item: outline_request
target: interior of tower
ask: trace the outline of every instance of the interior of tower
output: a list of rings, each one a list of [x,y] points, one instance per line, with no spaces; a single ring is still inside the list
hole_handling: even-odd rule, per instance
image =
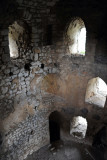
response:
[[[107,84],[107,4],[106,0],[44,0],[1,0],[0,3],[0,160],[107,160]]]

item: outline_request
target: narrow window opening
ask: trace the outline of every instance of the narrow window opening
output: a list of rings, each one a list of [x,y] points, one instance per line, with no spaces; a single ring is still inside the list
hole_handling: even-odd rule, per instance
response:
[[[72,20],[67,30],[68,40],[69,38],[68,42],[69,41],[68,43],[69,51],[72,55],[79,56],[77,55],[81,56],[85,56],[85,52],[86,40],[86,30],[85,25],[82,19],[78,18],[77,18],[73,20]]]
[[[15,21],[10,27],[9,25],[9,35],[8,33],[9,42],[10,56],[10,57],[14,58],[18,58],[19,57],[18,46],[19,39],[22,34],[23,34],[24,30],[25,29],[21,26]]]
[[[41,68],[44,69],[44,64],[41,64]]]
[[[11,72],[10,71],[9,76],[13,76],[13,72]]]
[[[34,134],[34,130],[31,130],[31,135],[33,135]]]
[[[24,67],[26,71],[30,71],[31,64],[30,63],[26,63]]]
[[[86,28],[85,27],[81,29],[78,36],[78,48],[77,53],[81,54],[82,55],[86,54],[85,53],[85,49],[86,37]]]
[[[28,46],[29,36],[28,31],[28,27],[26,23],[22,21],[16,21],[11,25],[9,26],[9,30],[8,37],[9,43],[10,57],[12,58],[16,58],[20,57],[20,52],[21,50],[25,50]]]

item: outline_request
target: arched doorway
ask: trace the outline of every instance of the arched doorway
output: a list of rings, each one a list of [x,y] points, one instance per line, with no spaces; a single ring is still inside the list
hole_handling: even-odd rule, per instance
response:
[[[60,140],[60,130],[59,117],[59,113],[56,111],[55,111],[51,113],[49,117],[49,125],[50,139],[50,143],[52,143],[56,141]]]

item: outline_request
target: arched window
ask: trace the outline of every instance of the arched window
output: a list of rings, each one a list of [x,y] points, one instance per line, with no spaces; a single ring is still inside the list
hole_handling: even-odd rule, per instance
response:
[[[78,57],[78,55],[85,56],[85,52],[86,40],[86,30],[85,25],[82,19],[80,18],[74,18],[69,25],[67,31],[67,35],[69,40],[68,41],[69,52],[73,55],[77,55]]]
[[[72,122],[71,120],[70,131],[70,135],[73,135],[75,137],[81,138],[79,139],[85,138],[86,133],[87,129],[87,120],[84,118],[80,116],[76,116],[78,117],[73,117]]]
[[[9,42],[10,56],[12,58],[18,58],[19,56],[19,47],[20,49],[25,47],[26,43],[26,41],[28,38],[27,32],[26,29],[26,24],[24,22],[20,21],[16,21],[11,25],[9,27],[9,31],[8,36]]]
[[[87,103],[95,105],[102,108],[104,107],[106,101],[107,91],[107,86],[106,84],[101,78],[97,77],[95,78],[94,78],[90,80],[89,81],[87,85],[86,93],[85,98],[85,102],[87,102]]]

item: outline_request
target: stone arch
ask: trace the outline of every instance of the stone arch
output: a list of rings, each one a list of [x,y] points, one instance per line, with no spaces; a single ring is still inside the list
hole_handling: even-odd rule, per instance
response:
[[[25,50],[28,46],[29,36],[28,31],[29,33],[27,24],[23,21],[16,21],[11,25],[9,26],[9,30],[8,37],[9,43],[10,57],[12,58],[16,58],[20,57],[20,50]]]
[[[90,79],[87,85],[86,93],[85,98],[85,102],[87,102],[87,103],[95,105],[99,107],[103,108],[105,104],[107,93],[107,86],[106,84],[101,78],[97,77],[96,78],[92,78],[91,81]]]
[[[75,116],[77,117],[73,117],[73,118],[70,125],[70,135],[74,135],[72,136],[76,137],[80,139],[85,138],[87,129],[87,120],[84,118],[80,116]]]
[[[75,18],[73,18],[69,24],[68,28],[67,29],[68,44],[69,52],[71,55],[80,56],[85,56],[85,54],[86,48],[85,50],[86,42],[86,28],[84,22],[81,18],[77,17]]]

